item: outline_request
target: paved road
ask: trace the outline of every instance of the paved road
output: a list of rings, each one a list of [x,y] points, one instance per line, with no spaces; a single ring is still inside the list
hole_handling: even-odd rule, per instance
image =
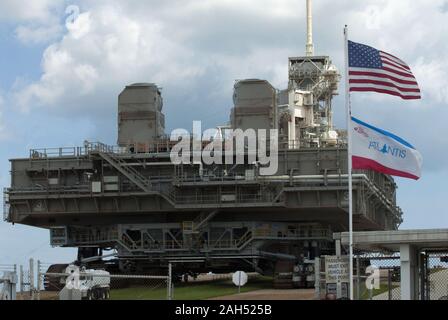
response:
[[[210,299],[211,300],[313,300],[315,296],[315,292],[314,289],[289,289],[285,290],[281,289],[269,289],[265,290],[260,290],[249,292],[232,295],[219,297]]]

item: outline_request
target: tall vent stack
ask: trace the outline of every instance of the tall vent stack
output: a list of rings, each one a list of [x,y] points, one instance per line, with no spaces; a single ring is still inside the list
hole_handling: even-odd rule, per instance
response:
[[[119,96],[118,107],[118,145],[124,147],[131,147],[140,149],[152,142],[162,137],[165,133],[165,118],[162,112],[163,102],[160,89],[155,84],[143,83],[137,83],[126,87]]]

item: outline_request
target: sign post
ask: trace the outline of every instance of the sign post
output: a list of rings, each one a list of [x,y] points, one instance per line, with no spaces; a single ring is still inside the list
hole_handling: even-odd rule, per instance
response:
[[[241,287],[245,285],[246,284],[248,280],[248,276],[245,272],[241,271],[238,271],[233,274],[232,280],[235,285],[238,286],[238,293],[242,292],[241,291]]]
[[[325,256],[325,267],[326,293],[335,295],[338,300],[342,298],[348,299],[350,295],[349,292],[350,275],[349,269],[350,269],[348,256]]]

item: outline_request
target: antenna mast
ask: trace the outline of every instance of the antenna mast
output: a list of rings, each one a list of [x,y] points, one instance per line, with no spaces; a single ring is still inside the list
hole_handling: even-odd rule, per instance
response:
[[[312,56],[314,55],[313,34],[313,27],[312,6],[312,0],[308,0],[306,1],[307,7],[307,37],[306,52],[306,56]]]

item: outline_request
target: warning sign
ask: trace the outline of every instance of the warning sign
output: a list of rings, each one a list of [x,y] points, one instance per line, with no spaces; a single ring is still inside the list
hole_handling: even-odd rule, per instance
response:
[[[325,256],[326,284],[334,284],[346,282],[349,282],[349,256]]]

